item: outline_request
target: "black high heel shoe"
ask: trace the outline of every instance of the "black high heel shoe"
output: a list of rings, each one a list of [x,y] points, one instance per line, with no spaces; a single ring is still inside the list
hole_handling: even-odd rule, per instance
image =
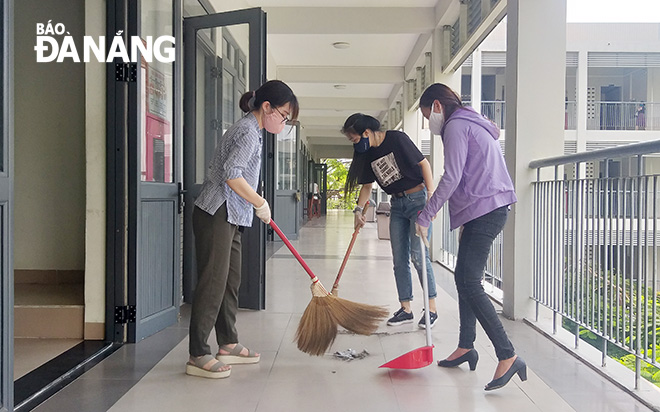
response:
[[[505,386],[516,373],[517,373],[522,382],[527,380],[526,363],[518,356],[505,374],[498,378],[493,380],[486,385],[485,390],[488,391],[498,389]]]
[[[447,368],[456,367],[465,362],[468,362],[470,370],[473,371],[475,370],[479,357],[478,352],[473,348],[458,358],[450,361],[445,359],[437,362],[438,366]]]

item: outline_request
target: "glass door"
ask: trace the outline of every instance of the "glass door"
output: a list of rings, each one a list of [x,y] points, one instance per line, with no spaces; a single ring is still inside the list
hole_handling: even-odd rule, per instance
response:
[[[327,164],[321,163],[315,163],[313,172],[314,176],[313,182],[318,184],[319,193],[321,210],[321,214],[325,216],[327,213]]]
[[[265,13],[259,8],[255,8],[184,18],[184,24],[184,151],[184,185],[185,189],[183,289],[185,302],[192,302],[197,278],[192,221],[192,211],[214,151],[227,128],[242,116],[238,103],[244,92],[257,89],[265,80]],[[266,233],[264,225],[255,225],[245,229],[242,236],[243,252],[242,282],[239,292],[239,307],[262,310],[265,306],[265,245]],[[263,181],[266,176],[263,159],[261,173]],[[264,145],[264,155],[268,151]],[[263,139],[265,146],[268,139]]]
[[[176,60],[158,59],[155,49],[153,59],[143,55],[134,69],[137,81],[128,83],[127,112],[128,206],[126,307],[127,339],[130,343],[138,341],[176,323],[180,307],[181,251],[181,220],[182,207],[180,197],[182,179],[180,118],[182,94]],[[131,39],[140,38],[144,44],[170,35],[180,44],[180,0],[140,0],[128,3],[128,30]],[[163,42],[171,50],[161,49],[160,54],[175,53],[174,45]]]
[[[0,98],[0,223],[0,297],[1,301],[0,322],[0,411],[10,411],[14,410],[13,401],[13,285],[13,266],[11,250],[13,241],[12,231],[13,183],[12,165],[13,159],[13,136],[12,119],[13,111],[12,68],[13,64],[10,51],[11,27],[9,22],[13,21],[13,1],[2,1],[2,17],[0,29],[0,65],[1,69]]]
[[[299,141],[298,137],[299,131],[299,126],[297,125],[287,125],[282,132],[276,136],[276,146],[275,151],[276,155],[275,166],[276,185],[275,189],[274,218],[287,237],[294,240],[298,238],[299,209],[301,204],[302,196],[297,164],[298,166]]]

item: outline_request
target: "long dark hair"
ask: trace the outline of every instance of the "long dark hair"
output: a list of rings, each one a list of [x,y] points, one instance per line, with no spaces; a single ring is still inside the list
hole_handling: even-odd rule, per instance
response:
[[[420,98],[420,107],[432,107],[434,101],[438,100],[444,108],[444,118],[447,119],[451,116],[454,111],[463,106],[459,95],[450,88],[444,84],[438,83],[434,83],[425,90]]]
[[[342,133],[346,135],[350,133],[361,135],[367,130],[375,132],[380,130],[381,126],[380,122],[374,117],[360,113],[355,113],[347,118],[341,130]],[[367,153],[358,153],[354,151],[352,161],[347,176],[344,191],[345,197],[357,187],[358,178],[362,173],[367,164]]]
[[[268,101],[272,107],[280,107],[288,103],[290,104],[290,120],[297,120],[299,112],[299,107],[297,98],[289,86],[285,83],[279,80],[272,80],[265,83],[254,92],[250,91],[243,94],[238,105],[245,114],[260,107],[263,102]],[[254,97],[253,101],[250,100]]]

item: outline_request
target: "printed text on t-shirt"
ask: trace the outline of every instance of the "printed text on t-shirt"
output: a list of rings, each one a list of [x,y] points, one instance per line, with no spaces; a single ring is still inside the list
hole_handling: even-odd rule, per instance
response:
[[[395,182],[403,177],[397,164],[394,153],[389,153],[389,154],[373,161],[371,165],[374,172],[381,185],[385,187]]]

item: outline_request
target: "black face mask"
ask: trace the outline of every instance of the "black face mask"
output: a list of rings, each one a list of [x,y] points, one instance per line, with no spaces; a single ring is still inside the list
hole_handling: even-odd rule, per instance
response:
[[[355,152],[359,153],[363,153],[367,152],[370,147],[369,138],[367,137],[361,136],[361,138],[359,142],[358,143],[354,143],[354,148]]]

